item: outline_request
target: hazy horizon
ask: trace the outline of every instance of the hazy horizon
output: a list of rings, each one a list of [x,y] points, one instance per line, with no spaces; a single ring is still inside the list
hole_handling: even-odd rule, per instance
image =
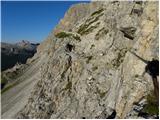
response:
[[[25,40],[38,43],[46,39],[46,38],[49,34],[63,17],[64,17],[65,12],[69,9],[71,5],[79,3],[88,2],[90,1],[1,1],[1,12],[2,22],[1,20],[2,27],[1,38],[1,42],[14,43],[18,42],[22,40]]]

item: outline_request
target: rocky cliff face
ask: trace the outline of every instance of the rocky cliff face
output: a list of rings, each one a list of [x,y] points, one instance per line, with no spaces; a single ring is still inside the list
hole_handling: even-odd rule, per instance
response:
[[[41,55],[46,54],[45,61],[41,66],[40,71],[41,75],[38,80],[37,84],[35,85],[26,105],[16,116],[18,118],[103,118],[137,118],[138,113],[133,114],[133,110],[135,103],[138,103],[146,99],[145,96],[154,88],[151,77],[147,73],[143,75],[146,64],[139,59],[129,51],[132,51],[146,60],[152,60],[152,58],[158,59],[158,52],[159,48],[158,43],[158,2],[143,2],[139,1],[135,2],[123,2],[116,1],[112,2],[94,2],[87,4],[81,4],[71,7],[65,15],[64,19],[60,21],[59,25],[55,29],[51,35],[38,47],[38,52],[32,59],[40,58]]]

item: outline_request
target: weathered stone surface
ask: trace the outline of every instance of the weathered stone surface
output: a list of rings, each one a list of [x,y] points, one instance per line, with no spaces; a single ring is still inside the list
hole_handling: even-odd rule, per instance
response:
[[[81,4],[71,7],[54,31],[54,33],[49,36],[47,40],[42,43],[38,48],[38,52],[33,59],[43,54],[47,54],[47,59],[40,69],[41,75],[29,98],[28,102],[24,108],[17,114],[16,118],[126,118],[135,105],[133,104],[138,102],[147,95],[149,91],[153,89],[153,86],[151,78],[148,74],[143,75],[146,64],[129,52],[131,50],[146,60],[152,60],[152,58],[158,58],[158,52],[159,48],[158,43],[158,2],[144,2],[140,3],[123,1],[119,2],[95,2],[87,4]],[[130,28],[134,28],[133,31],[125,33],[130,35],[133,39],[130,39],[124,36],[124,32],[122,32],[121,28]],[[134,11],[133,14],[133,9],[140,9],[144,10],[140,14]],[[74,36],[78,35],[78,39]],[[55,35],[61,33],[57,36]]]

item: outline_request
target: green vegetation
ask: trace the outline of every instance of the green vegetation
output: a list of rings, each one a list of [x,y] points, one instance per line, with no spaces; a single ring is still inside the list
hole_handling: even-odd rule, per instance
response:
[[[88,18],[85,22],[86,23],[88,23],[90,25],[95,22],[99,20],[99,19],[103,14],[103,13],[95,17]]]
[[[76,35],[72,37],[78,41],[81,41],[81,38],[77,35]]]
[[[106,93],[105,92],[101,92],[100,94],[99,92],[100,98],[103,98],[104,97]]]
[[[137,74],[136,73],[135,78],[138,78],[140,76]]]
[[[96,28],[97,28],[100,23],[99,21],[95,26],[91,26],[88,24],[81,25],[78,31],[79,34],[81,35],[85,35],[91,32]],[[89,26],[90,26],[90,27],[89,28]]]
[[[72,37],[78,41],[81,41],[80,37],[77,35],[71,34],[73,33],[60,32],[56,34],[55,37],[60,38]]]
[[[97,34],[95,35],[95,39],[98,40],[99,40],[99,38],[107,34],[109,31],[107,28],[106,30],[103,26],[103,28],[99,30]]]
[[[86,29],[87,29],[89,25],[87,24],[83,24],[85,25],[81,25],[78,31],[79,34],[83,35],[84,34]]]
[[[77,32],[78,33],[82,35],[89,34],[87,33],[92,32],[93,29],[97,28],[100,23],[99,21],[95,26],[92,26],[90,25],[98,21],[99,19],[103,14],[104,13],[97,15],[99,16],[93,17],[93,16],[87,19],[84,24],[82,24],[79,28]]]
[[[13,87],[19,83],[17,82],[15,82],[9,85],[3,89],[1,90],[1,94]]]
[[[159,113],[159,108],[157,100],[154,94],[154,90],[153,92],[152,90],[150,94],[148,94],[147,99],[147,104],[145,107],[144,105],[143,112],[145,112],[151,115],[156,115],[154,114],[158,115]]]
[[[92,13],[91,16],[93,16],[97,14],[99,14],[104,11],[103,7],[102,9],[100,9]]]
[[[73,34],[64,32],[60,32],[56,34],[55,37],[59,38],[63,38],[73,36],[71,35]]]

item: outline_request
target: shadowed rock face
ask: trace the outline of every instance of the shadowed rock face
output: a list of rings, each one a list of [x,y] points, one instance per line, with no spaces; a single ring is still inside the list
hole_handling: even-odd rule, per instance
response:
[[[1,59],[2,57],[1,62],[1,71],[5,70],[12,67],[17,63],[20,63],[25,64],[28,58],[32,57],[36,52],[36,47],[37,49],[38,44],[29,43],[29,42],[22,40],[24,41],[15,44],[1,43]]]
[[[149,74],[142,75],[145,69],[146,64],[144,63],[128,51],[131,50],[136,50],[137,54],[146,60],[152,60],[152,58],[158,58],[158,18],[157,16],[158,6],[157,2],[148,2],[118,1],[116,2],[94,2],[87,4],[74,5],[65,15],[64,19],[60,21],[60,22],[51,35],[38,47],[37,52],[31,60],[32,61],[36,60],[43,61],[43,64],[40,64],[40,69],[36,72],[40,71],[40,76],[36,78],[37,82],[32,91],[25,106],[18,112],[14,112],[13,118],[91,118],[139,118],[138,113],[132,111],[134,103],[138,103],[147,96],[147,95],[153,88],[152,80]],[[4,115],[8,115],[11,111],[7,111]],[[88,7],[93,5],[97,7]],[[132,112],[131,116],[128,115]]]

